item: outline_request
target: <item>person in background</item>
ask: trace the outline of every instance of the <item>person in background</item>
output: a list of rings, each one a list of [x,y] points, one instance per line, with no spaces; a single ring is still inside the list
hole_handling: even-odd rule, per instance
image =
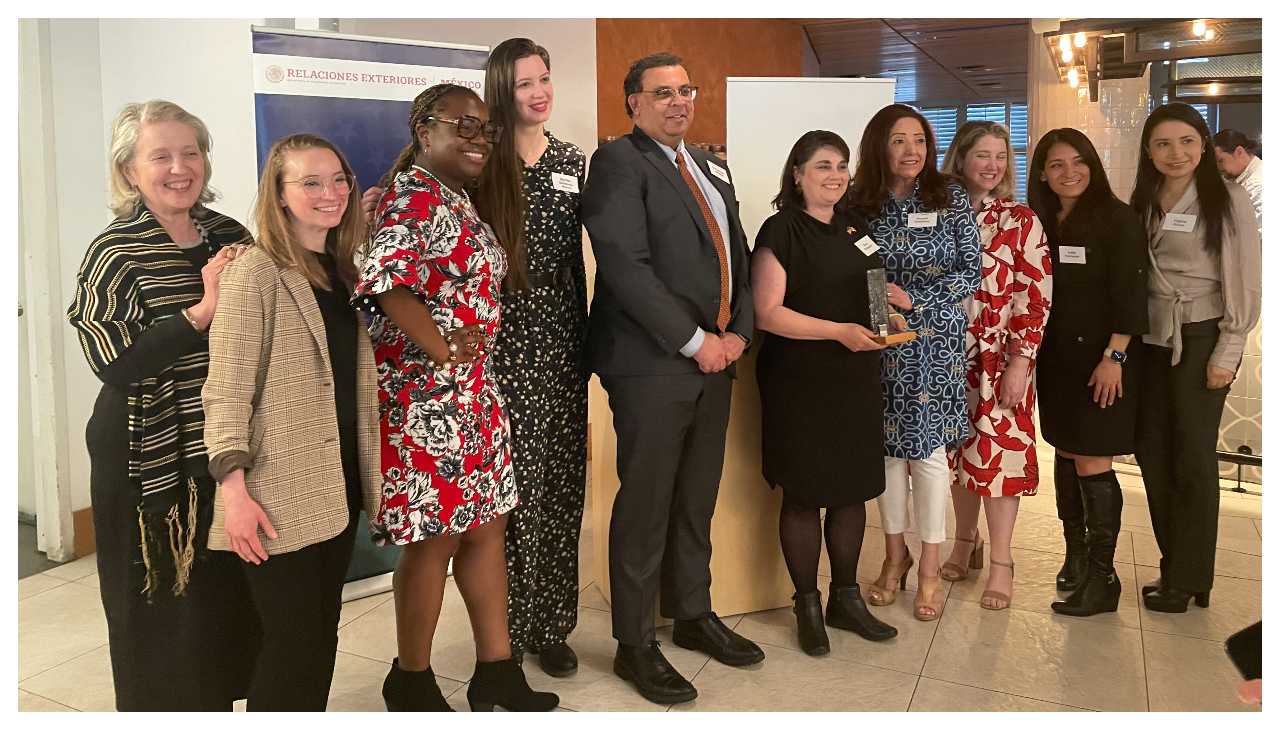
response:
[[[935,140],[927,120],[913,108],[895,103],[876,112],[864,131],[853,182],[852,208],[867,219],[884,260],[889,287],[889,303],[904,313],[907,325],[918,336],[881,353],[886,483],[878,502],[886,541],[886,557],[879,577],[868,589],[868,601],[874,605],[893,604],[898,589],[904,589],[912,560],[904,538],[908,522],[908,494],[913,495],[918,533],[922,546],[913,616],[925,622],[939,619],[944,603],[939,570],[939,545],[946,540],[946,500],[950,482],[946,451],[968,434],[969,426],[965,408],[965,334],[969,320],[961,302],[976,292],[981,278],[981,243],[968,195],[960,182],[950,181],[937,170]]]
[[[211,136],[201,120],[170,101],[125,104],[112,125],[110,147],[111,210],[116,218],[89,246],[76,278],[75,297],[67,312],[89,364],[103,384],[86,430],[98,578],[107,623],[116,710],[124,711],[230,710],[232,699],[244,696],[247,665],[238,665],[237,627],[225,635],[194,637],[202,614],[223,610],[216,588],[226,576],[209,559],[206,543],[212,518],[215,484],[208,474],[200,393],[208,368],[207,329],[219,305],[219,280],[222,270],[253,237],[240,223],[207,207],[217,196],[209,185]],[[147,438],[148,433],[171,434],[170,438]]]
[[[1147,332],[1145,233],[1134,211],[1115,197],[1095,148],[1085,135],[1074,129],[1062,128],[1049,131],[1036,146],[1028,174],[1028,202],[1048,233],[1053,275],[1053,313],[1047,324],[1038,361],[1037,381],[1042,435],[1055,449],[1054,487],[1066,544],[1066,558],[1055,582],[1059,591],[1074,591],[1067,598],[1050,604],[1055,612],[1079,617],[1116,610],[1122,589],[1113,562],[1124,497],[1111,463],[1114,456],[1133,452],[1138,376],[1131,338]]]
[[[735,362],[749,345],[754,329],[746,244],[731,176],[723,161],[682,141],[694,118],[695,87],[679,57],[660,52],[632,63],[623,83],[627,113],[636,123],[632,132],[596,150],[583,194],[583,221],[589,234],[598,269],[585,346],[588,363],[608,394],[617,434],[617,469],[621,485],[614,501],[609,536],[613,636],[619,642],[613,672],[635,684],[641,695],[658,704],[696,699],[697,689],[670,665],[654,640],[655,606],[660,589],[662,614],[675,620],[672,639],[677,646],[699,650],[730,666],[752,665],[765,659],[760,647],[730,630],[711,609],[711,523],[721,478]]]
[[[471,620],[478,660],[466,694],[471,710],[551,711],[558,703],[557,695],[532,691],[510,646],[504,538],[508,513],[518,504],[511,461],[509,426],[493,371],[489,346],[500,325],[499,291],[508,266],[505,253],[489,226],[481,220],[466,190],[480,175],[504,129],[490,121],[485,105],[471,89],[439,83],[416,96],[409,117],[410,142],[392,165],[389,188],[379,203],[372,241],[353,300],[361,310],[375,315],[371,327],[379,370],[383,481],[381,502],[371,521],[375,544],[403,544],[394,575],[398,654],[383,684],[383,696],[389,711],[450,711],[431,668],[433,638],[442,607],[449,563]]]
[[[587,158],[576,146],[555,137],[544,127],[552,112],[554,96],[548,51],[528,38],[513,38],[496,46],[486,68],[485,99],[492,120],[508,131],[497,142],[477,185],[476,203],[482,218],[494,229],[507,254],[508,266],[501,301],[503,321],[492,350],[493,365],[511,423],[511,448],[520,502],[509,518],[506,538],[510,631],[514,653],[537,653],[542,670],[558,678],[575,673],[579,660],[565,641],[577,625],[579,580],[578,551],[585,496],[588,374],[583,365],[587,310],[580,199]]]
[[[1241,362],[1247,338],[1260,317],[1262,276],[1261,244],[1249,195],[1242,186],[1222,179],[1210,154],[1213,142],[1203,117],[1189,104],[1174,102],[1155,109],[1144,125],[1140,160],[1131,204],[1149,233],[1150,276],[1147,283],[1151,332],[1144,336],[1135,455],[1142,470],[1153,530],[1161,552],[1160,578],[1142,589],[1147,610],[1184,613],[1191,598],[1206,608],[1213,583],[1220,493],[1216,449],[1224,403]]]
[[[1223,129],[1213,136],[1215,158],[1218,170],[1223,176],[1241,186],[1248,194],[1257,217],[1259,232],[1262,227],[1262,158],[1257,156],[1260,151],[1256,142],[1239,131],[1228,129]]]
[[[829,131],[810,131],[795,143],[783,169],[780,191],[772,202],[778,212],[765,221],[758,233],[751,266],[751,286],[758,328],[768,333],[755,366],[760,391],[763,474],[770,485],[784,490],[778,528],[783,553],[795,590],[794,598],[800,647],[811,656],[830,652],[817,577],[824,530],[832,574],[825,623],[878,642],[897,636],[897,630],[874,617],[865,606],[856,577],[866,522],[865,503],[884,492],[883,409],[879,372],[881,344],[872,339],[867,271],[884,266],[865,220],[848,211],[849,149],[841,137]]]
[[[1050,309],[1053,282],[1048,243],[1039,220],[1031,209],[1012,200],[1016,177],[1008,128],[993,121],[969,121],[959,129],[943,161],[942,172],[964,181],[982,240],[982,280],[978,291],[964,303],[969,316],[966,344],[968,363],[966,386],[970,431],[953,457],[952,493],[957,534],[950,558],[941,568],[942,578],[953,581],[966,579],[971,568],[982,566],[982,543],[978,533],[978,511],[985,506],[991,549],[991,567],[980,606],[998,611],[1011,605],[1014,567],[1010,546],[1021,496],[1036,496],[1039,480],[1034,414],[1035,390],[1031,387],[1036,359]]]
[[[255,205],[258,241],[223,272],[220,303],[210,328],[210,366],[203,390],[210,473],[219,483],[209,546],[244,574],[239,593],[249,597],[262,631],[247,702],[248,711],[325,711],[336,657],[343,588],[362,506],[374,515],[381,491],[376,366],[363,318],[348,302],[357,277],[355,258],[367,235],[351,168],[337,146],[311,134],[295,134],[276,141],[266,156]]]

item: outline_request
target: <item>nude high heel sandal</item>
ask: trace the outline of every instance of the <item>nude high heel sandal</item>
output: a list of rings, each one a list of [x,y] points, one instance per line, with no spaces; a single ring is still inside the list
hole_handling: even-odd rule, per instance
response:
[[[887,606],[895,602],[898,589],[905,589],[908,571],[915,561],[908,550],[903,560],[896,564],[889,563],[887,556],[883,563],[880,576],[869,587],[867,598],[867,602],[876,606]]]
[[[1011,607],[1011,596],[992,590],[984,590],[981,596],[983,598],[991,598],[1001,601],[1006,605],[1000,606],[993,606],[986,603],[980,603],[982,608],[990,610],[1003,610]],[[994,566],[1008,567],[1011,572],[1011,582],[1013,577],[1014,563],[1005,563],[997,561],[993,558],[990,563]]]
[[[976,528],[973,539],[956,536],[955,541],[964,542],[977,545],[971,552],[968,562],[968,567],[963,567],[953,562],[948,561],[943,564],[940,573],[942,578],[949,581],[962,581],[968,578],[971,570],[982,570],[984,559],[984,542]],[[946,571],[950,571],[955,577],[950,576]]]
[[[945,600],[942,593],[940,575],[926,576],[918,574],[918,590],[913,603],[913,614],[916,619],[923,621],[933,621],[940,618]],[[932,609],[932,614],[921,613],[924,608]]]

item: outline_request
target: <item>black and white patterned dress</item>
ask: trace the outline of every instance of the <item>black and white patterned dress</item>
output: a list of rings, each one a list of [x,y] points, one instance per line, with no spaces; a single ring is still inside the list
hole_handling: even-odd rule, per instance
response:
[[[585,495],[585,478],[588,374],[583,363],[587,308],[579,193],[585,178],[586,157],[580,149],[547,133],[549,145],[535,166],[524,165],[524,193],[526,197],[526,268],[534,280],[555,282],[526,292],[502,294],[502,323],[493,351],[493,362],[512,428],[512,447],[520,504],[511,514],[507,535],[510,636],[516,653],[564,641],[577,624],[578,546]]]

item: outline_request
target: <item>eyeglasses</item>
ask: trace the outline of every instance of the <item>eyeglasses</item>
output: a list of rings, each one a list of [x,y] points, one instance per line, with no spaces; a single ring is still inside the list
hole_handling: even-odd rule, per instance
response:
[[[463,139],[472,140],[482,133],[485,140],[492,144],[498,143],[502,136],[503,129],[502,125],[491,122],[483,123],[477,118],[469,115],[453,119],[442,118],[428,115],[423,121],[436,121],[456,125],[457,129],[457,136]]]
[[[346,196],[350,191],[353,185],[353,178],[344,174],[340,174],[335,176],[331,182],[327,183],[316,177],[295,181],[283,181],[283,184],[297,184],[309,199],[320,199],[330,187],[338,196]]]
[[[663,104],[670,104],[675,98],[677,94],[682,98],[691,101],[696,98],[698,87],[690,85],[684,85],[677,90],[670,87],[663,87],[650,91],[642,91],[637,93],[644,93],[653,94],[657,102]]]

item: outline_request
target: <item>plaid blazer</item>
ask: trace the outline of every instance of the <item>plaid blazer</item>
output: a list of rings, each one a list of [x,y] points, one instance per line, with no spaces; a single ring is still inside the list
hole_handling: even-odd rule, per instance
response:
[[[205,416],[205,442],[211,462],[226,452],[246,452],[251,464],[245,471],[247,492],[262,508],[279,536],[275,540],[259,535],[268,554],[286,553],[332,538],[345,529],[349,518],[341,459],[332,373],[323,319],[309,281],[295,269],[280,269],[266,252],[255,246],[240,254],[222,273],[218,306],[209,331],[210,366],[202,393]],[[358,447],[366,513],[377,514],[382,482],[380,457],[377,372],[370,340],[362,318],[357,336],[356,385],[359,414]],[[224,503],[219,485],[208,545],[211,549],[231,550],[224,532]]]

